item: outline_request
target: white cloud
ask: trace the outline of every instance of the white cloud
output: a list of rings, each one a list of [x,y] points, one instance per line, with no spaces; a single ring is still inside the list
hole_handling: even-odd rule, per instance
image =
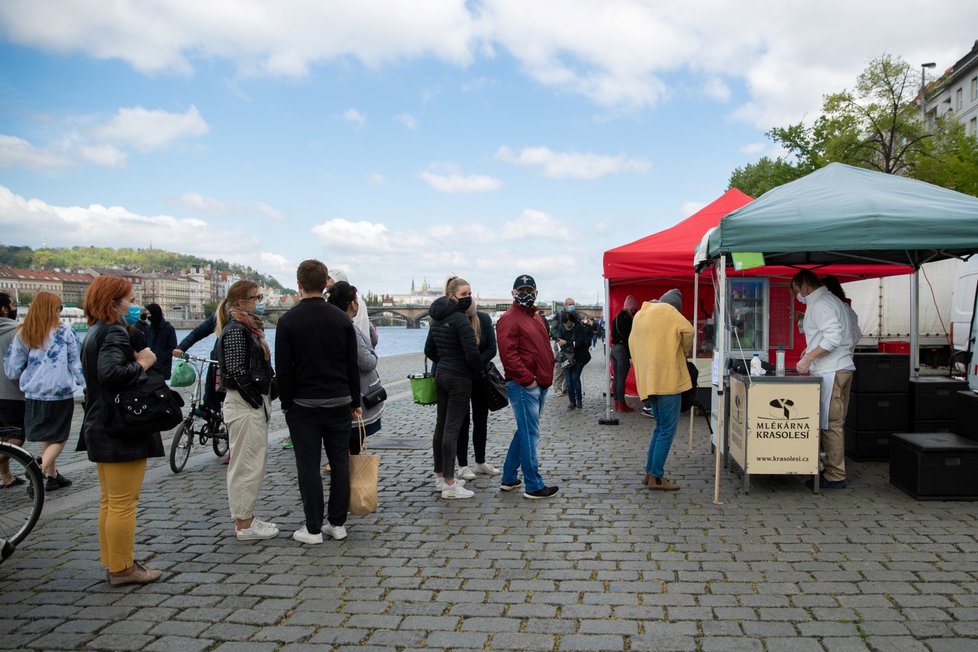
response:
[[[165,149],[178,140],[202,136],[208,132],[208,126],[194,106],[183,113],[175,113],[159,110],[148,110],[141,107],[121,108],[110,120],[92,125],[90,117],[71,117],[58,124],[50,126],[46,135],[49,141],[59,143],[59,147],[41,147],[15,136],[0,135],[0,168],[24,167],[29,169],[51,171],[74,167],[88,163],[111,168],[124,168],[128,158],[127,149],[146,153]]]
[[[189,192],[176,197],[176,202],[184,207],[201,212],[222,216],[234,214],[238,215],[245,214],[258,214],[277,222],[283,221],[287,219],[285,214],[264,202],[226,202],[194,192]]]
[[[724,103],[730,101],[732,93],[728,84],[721,79],[715,77],[706,80],[704,84],[704,92],[705,96],[717,102]]]
[[[566,153],[555,152],[545,147],[525,147],[517,154],[507,146],[502,146],[497,150],[496,159],[521,166],[539,168],[546,178],[571,178],[592,180],[610,174],[626,172],[641,173],[648,171],[651,165],[645,158],[630,158],[622,155],[614,156],[570,152]]]
[[[682,204],[680,208],[680,217],[684,219],[691,216],[709,204],[707,202],[687,201]]]
[[[457,273],[472,283],[474,291],[502,300],[508,297],[513,277],[518,273],[531,273],[550,288],[574,288],[578,276],[584,285],[601,276],[599,246],[586,239],[569,222],[535,209],[525,209],[516,215],[484,224],[477,221],[465,220],[430,225],[422,229],[412,227],[390,228],[387,224],[334,218],[313,227],[312,232],[325,250],[316,254],[331,267],[338,266],[347,272],[352,282],[362,290],[406,292],[411,275],[418,281],[425,277],[435,288],[451,273]],[[404,279],[403,290],[397,290],[396,279]]]
[[[413,116],[407,113],[403,113],[395,116],[395,120],[399,122],[406,128],[413,131],[417,129],[418,125],[417,119]]]
[[[740,147],[738,150],[742,153],[749,155],[756,155],[770,147],[770,143],[749,143]]]
[[[0,134],[0,168],[8,169],[18,167],[23,167],[34,170],[45,171],[58,170],[71,166],[72,162],[71,158],[60,152],[48,149],[38,148],[27,141],[18,137]]]
[[[208,257],[219,257],[257,248],[259,241],[240,229],[217,229],[202,220],[164,215],[142,215],[119,206],[105,206],[96,203],[88,206],[55,206],[38,199],[28,199],[15,194],[6,187],[0,186],[0,225],[6,241],[39,244],[44,241],[53,246],[68,246],[85,245],[118,247],[147,246],[151,243],[156,247]]]
[[[908,21],[885,0],[823,0],[816,11],[797,3],[771,3],[765,0],[694,3],[690,6],[639,0],[490,0],[427,0],[423,3],[284,0],[274,3],[252,0],[202,5],[194,0],[101,3],[97,12],[85,0],[6,0],[0,4],[0,26],[9,42],[57,53],[78,53],[98,59],[120,59],[144,73],[172,72],[192,76],[195,65],[209,65],[215,58],[232,62],[241,78],[256,76],[303,77],[316,64],[355,60],[370,68],[429,58],[458,66],[510,56],[527,76],[542,86],[586,97],[601,107],[648,109],[687,87],[701,89],[719,102],[738,97],[730,116],[764,128],[795,122],[818,111],[823,93],[850,86],[869,59],[891,51],[912,62],[937,61],[940,69],[952,64],[974,39],[973,27],[978,21],[978,4],[951,0],[933,0]],[[478,77],[465,88],[477,88],[484,81]]]
[[[386,184],[386,179],[382,174],[378,173],[373,173],[368,176],[368,183],[373,186],[380,186]]]
[[[439,192],[454,193],[488,192],[499,189],[504,183],[500,180],[489,176],[472,174],[466,175],[457,170],[454,166],[433,164],[429,169],[420,173],[419,177]],[[444,174],[436,171],[444,169]]]
[[[367,117],[354,108],[350,108],[344,112],[343,116],[346,121],[356,124],[359,127],[363,127],[367,122]]]
[[[194,105],[183,113],[173,113],[162,110],[148,110],[138,106],[133,108],[121,108],[114,117],[105,123],[94,127],[90,131],[91,137],[97,142],[114,144],[134,149],[144,153],[165,149],[178,140],[202,136],[210,129]]]
[[[115,168],[124,168],[127,160],[127,154],[116,147],[112,145],[81,145],[78,149],[78,154],[81,159],[101,166]]]
[[[297,265],[292,263],[284,256],[269,252],[261,251],[258,256],[263,268],[271,271],[269,273],[275,273],[286,274],[290,272],[294,274]]]

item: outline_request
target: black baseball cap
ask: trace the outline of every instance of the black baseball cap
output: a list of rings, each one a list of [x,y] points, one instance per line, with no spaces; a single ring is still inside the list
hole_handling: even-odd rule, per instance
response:
[[[533,290],[537,289],[536,283],[533,277],[529,275],[524,274],[517,277],[514,282],[513,287],[514,290],[526,287],[532,288]]]

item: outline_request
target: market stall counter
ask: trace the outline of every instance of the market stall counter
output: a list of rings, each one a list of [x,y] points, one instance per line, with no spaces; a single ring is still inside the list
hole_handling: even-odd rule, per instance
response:
[[[727,422],[727,438],[729,455],[743,472],[745,493],[750,491],[750,475],[775,474],[808,475],[813,477],[814,492],[819,492],[819,430],[821,378],[817,376],[799,375],[791,373],[781,376],[752,376],[734,372],[729,376],[729,418]]]

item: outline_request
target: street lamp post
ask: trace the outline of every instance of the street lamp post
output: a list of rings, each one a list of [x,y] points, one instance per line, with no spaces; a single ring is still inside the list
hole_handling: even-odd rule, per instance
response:
[[[925,73],[926,69],[936,67],[936,62],[921,63],[921,87],[920,94],[921,98],[920,102],[921,104],[922,124],[926,127],[926,107],[925,90],[926,86]]]

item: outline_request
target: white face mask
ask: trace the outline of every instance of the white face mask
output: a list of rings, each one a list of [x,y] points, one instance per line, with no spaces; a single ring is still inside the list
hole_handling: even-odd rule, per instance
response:
[[[796,297],[799,302],[804,305],[807,304],[807,297],[806,297],[800,293],[799,292],[796,296]]]

